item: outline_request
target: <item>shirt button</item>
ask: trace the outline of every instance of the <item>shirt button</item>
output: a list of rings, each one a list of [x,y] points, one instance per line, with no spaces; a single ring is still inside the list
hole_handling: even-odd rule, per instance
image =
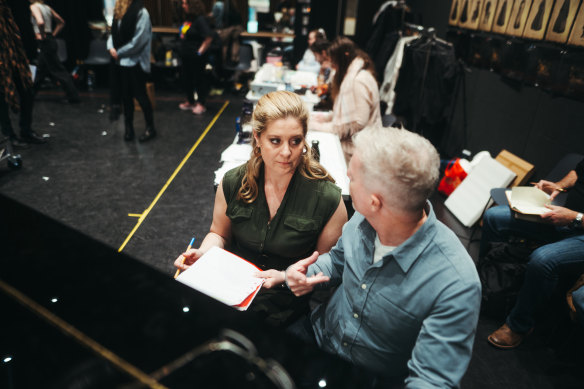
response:
[[[349,346],[348,345],[348,343],[346,342],[344,342],[341,344],[345,347]]]
[[[353,316],[356,320],[359,316],[357,313],[354,313]]]
[[[361,287],[362,289],[366,289],[367,287],[367,285],[366,284],[362,284]]]

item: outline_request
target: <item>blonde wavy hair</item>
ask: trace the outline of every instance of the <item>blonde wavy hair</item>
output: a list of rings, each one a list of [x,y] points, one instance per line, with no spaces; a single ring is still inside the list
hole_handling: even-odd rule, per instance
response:
[[[116,0],[116,2],[114,8],[114,19],[119,20],[121,20],[127,11],[133,0]]]
[[[259,137],[273,121],[291,117],[297,119],[302,127],[304,139],[304,150],[297,168],[300,174],[309,179],[336,182],[321,164],[312,157],[311,149],[306,141],[307,128],[309,113],[300,97],[295,93],[284,91],[278,91],[269,93],[260,98],[254,110],[252,124],[254,133]],[[258,195],[258,187],[261,170],[264,165],[260,149],[255,138],[252,136],[252,155],[246,166],[246,171],[236,198],[247,203],[255,201]]]

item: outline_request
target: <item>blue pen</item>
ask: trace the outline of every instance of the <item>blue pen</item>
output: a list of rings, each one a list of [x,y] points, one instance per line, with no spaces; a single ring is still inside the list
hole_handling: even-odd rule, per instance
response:
[[[195,237],[193,237],[190,242],[186,250],[184,251],[188,251],[192,246],[195,241]],[[174,278],[176,279],[180,273],[180,269],[177,269],[176,274],[175,272]],[[184,264],[186,258],[183,256],[182,260],[182,264]]]

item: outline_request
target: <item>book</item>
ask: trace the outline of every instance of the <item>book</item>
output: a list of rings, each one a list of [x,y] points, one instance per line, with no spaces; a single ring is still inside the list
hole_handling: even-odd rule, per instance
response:
[[[471,171],[468,175],[447,199],[444,203],[446,207],[464,226],[469,227],[473,226],[480,218],[492,201],[490,194],[491,189],[496,188],[505,187],[509,185],[515,177],[515,173],[494,159],[489,156],[484,156],[480,161]]]
[[[250,306],[265,280],[252,275],[262,270],[253,264],[238,256],[218,247],[212,247],[191,266],[179,275],[176,280],[223,303],[242,311],[246,310]]]
[[[506,192],[506,194],[510,207],[513,212],[515,218],[535,222],[543,222],[540,216],[550,211],[550,209],[544,206],[551,204],[551,200],[548,194],[533,186],[517,186]]]

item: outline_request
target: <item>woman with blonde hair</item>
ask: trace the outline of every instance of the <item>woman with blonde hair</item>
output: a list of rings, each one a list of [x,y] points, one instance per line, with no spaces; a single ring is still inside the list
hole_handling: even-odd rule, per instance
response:
[[[307,257],[316,250],[320,253],[328,252],[340,236],[342,227],[347,220],[347,213],[338,188],[328,173],[312,156],[306,140],[308,112],[300,98],[293,93],[281,91],[267,94],[259,100],[253,114],[253,150],[250,160],[245,164],[226,173],[216,193],[212,224],[209,232],[198,249],[192,249],[184,253],[185,265],[180,255],[174,264],[183,271],[213,246],[224,247],[263,269],[284,270],[299,259]],[[280,326],[286,325],[308,311],[308,298],[297,299],[284,285],[268,290],[263,288],[249,309],[261,313],[268,323]]]
[[[112,25],[112,33],[107,42],[107,47],[112,57],[121,66],[121,84],[122,100],[125,123],[125,131],[124,140],[129,141],[134,139],[133,117],[134,111],[133,99],[136,98],[143,112],[146,124],[146,129],[143,135],[139,137],[140,142],[148,141],[156,136],[154,125],[152,105],[146,93],[146,83],[147,73],[150,73],[150,58],[152,34],[152,28],[149,14],[145,7],[142,0],[117,0],[114,9],[114,19]]]

